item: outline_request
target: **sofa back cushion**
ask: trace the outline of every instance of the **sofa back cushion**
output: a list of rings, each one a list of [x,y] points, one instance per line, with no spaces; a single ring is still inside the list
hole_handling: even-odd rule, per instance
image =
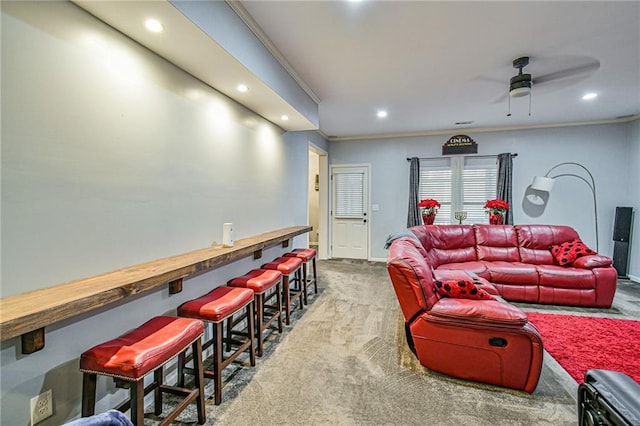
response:
[[[469,225],[425,225],[424,228],[430,234],[432,247],[430,255],[434,256],[436,263],[433,268],[443,264],[477,261],[477,256],[475,247],[476,243],[473,226]]]
[[[389,248],[387,264],[387,269],[393,285],[406,322],[410,321],[416,314],[429,309],[440,299],[435,291],[432,270],[416,246],[418,242],[411,238],[403,237],[393,241]]]
[[[432,240],[431,233],[429,229],[433,227],[432,225],[419,225],[408,229],[411,231],[421,243],[422,247],[421,247],[424,252],[423,256],[424,256],[426,260],[428,265],[434,269],[438,267],[439,265],[437,257],[432,251],[433,245]]]
[[[515,228],[511,225],[474,225],[476,241],[476,247],[478,260],[520,262],[520,256],[518,248],[518,240]]]
[[[572,227],[561,225],[515,225],[518,238],[520,256],[522,262],[532,264],[557,264],[550,250],[551,246],[579,238],[577,233]]]

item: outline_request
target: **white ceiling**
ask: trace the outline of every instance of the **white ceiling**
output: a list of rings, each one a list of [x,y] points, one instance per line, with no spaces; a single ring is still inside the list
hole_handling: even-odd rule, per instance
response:
[[[502,2],[364,1],[242,1],[241,5],[259,27],[253,30],[267,37],[319,100],[320,131],[332,138],[364,137],[370,135],[415,134],[461,129],[521,127],[608,120],[640,113],[640,2],[596,2],[586,1],[526,2],[522,1]],[[242,72],[256,78],[227,55],[231,66],[229,72],[210,69],[202,61],[217,44],[204,40],[184,50],[184,44],[167,42],[169,38],[179,41],[178,33],[185,37],[188,30],[202,40],[202,33],[165,2],[82,2],[77,3],[118,29],[224,93],[288,130],[310,129],[303,116],[299,125],[277,123],[285,102],[264,85],[249,98],[235,92],[235,84]],[[507,117],[507,92],[509,78],[517,73],[510,62],[520,56],[530,56],[531,64],[524,69],[534,77],[572,67],[590,60],[601,63],[595,71],[533,87],[531,116],[528,115],[528,98],[511,99],[511,116]],[[179,22],[182,28],[174,36],[165,33],[163,42],[154,42],[144,30],[135,29],[132,14],[127,11],[133,4],[142,9],[158,7],[169,22]],[[598,98],[589,102],[580,99],[588,91],[598,92]],[[387,119],[376,118],[377,109],[387,109]],[[470,125],[455,126],[460,121],[474,121]]]

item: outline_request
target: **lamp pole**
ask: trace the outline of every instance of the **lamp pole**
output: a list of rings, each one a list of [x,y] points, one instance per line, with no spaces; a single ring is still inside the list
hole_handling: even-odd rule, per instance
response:
[[[577,178],[583,181],[588,185],[591,190],[593,197],[594,211],[595,227],[596,247],[596,251],[599,252],[598,222],[597,213],[597,207],[596,194],[595,181],[590,171],[584,166],[578,163],[574,162],[564,162],[556,165],[549,170],[544,176],[553,179],[560,177],[568,176]],[[590,182],[582,176],[574,174],[566,173],[556,175],[552,176],[549,176],[552,171],[559,167],[565,165],[574,165],[579,167],[583,169],[588,175],[590,179]]]

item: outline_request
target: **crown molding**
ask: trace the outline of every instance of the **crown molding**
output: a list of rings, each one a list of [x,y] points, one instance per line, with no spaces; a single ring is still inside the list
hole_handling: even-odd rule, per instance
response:
[[[640,114],[631,115],[613,119],[562,123],[541,124],[537,125],[519,126],[490,127],[466,128],[453,128],[429,131],[411,132],[380,134],[373,134],[338,137],[329,135],[326,139],[330,141],[351,141],[381,139],[391,139],[415,137],[434,136],[445,135],[453,133],[459,134],[462,130],[466,133],[481,133],[494,132],[515,131],[536,129],[555,128],[570,127],[590,125],[600,125],[630,122],[640,119]]]
[[[258,24],[244,7],[239,0],[224,0],[245,24],[254,34],[264,46],[283,67],[288,73],[316,104],[320,104],[320,99],[312,90],[289,63],[284,56],[264,32]]]

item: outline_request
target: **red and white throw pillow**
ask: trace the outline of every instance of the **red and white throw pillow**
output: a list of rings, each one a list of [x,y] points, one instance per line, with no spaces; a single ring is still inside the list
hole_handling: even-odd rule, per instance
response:
[[[589,255],[595,255],[597,253],[584,244],[581,240],[577,239],[565,242],[551,247],[550,250],[552,254],[559,264],[564,266],[572,263],[578,258]]]

